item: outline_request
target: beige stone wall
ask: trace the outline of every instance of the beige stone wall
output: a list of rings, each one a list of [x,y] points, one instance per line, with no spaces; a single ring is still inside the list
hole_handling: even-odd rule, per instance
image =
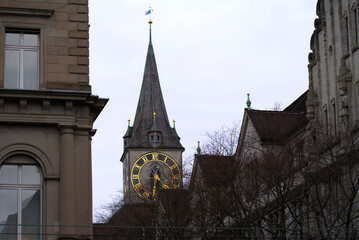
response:
[[[91,87],[89,83],[89,50],[88,0],[1,0],[0,5],[0,135],[0,166],[6,163],[10,156],[25,155],[31,158],[41,169],[43,177],[41,204],[42,239],[75,238],[92,238],[92,180],[91,157],[91,139],[95,132],[93,124],[108,100],[91,95]],[[23,31],[27,29],[39,31],[40,46],[39,69],[39,89],[32,90],[12,89],[4,89],[5,41],[5,34],[8,29]]]
[[[245,113],[243,118],[242,123],[239,139],[239,142],[237,146],[236,155],[235,154],[236,161],[249,161],[256,154],[260,154],[262,153],[264,149],[262,145],[261,146],[260,138],[252,122],[247,114]]]
[[[87,91],[91,90],[89,83],[89,35],[88,12],[88,0],[54,0],[50,1],[36,0],[31,1],[27,0],[22,1],[20,0],[2,0],[0,3],[0,8],[6,8],[0,11],[0,61],[4,62],[4,40],[6,28],[25,29],[33,29],[40,30],[40,89],[63,89]],[[0,73],[0,88],[4,86],[4,76]],[[49,10],[53,11],[53,15],[42,13],[40,11]],[[0,72],[4,73],[4,66],[0,65]],[[34,13],[30,9],[37,9],[40,13]],[[21,10],[16,9],[21,7]]]
[[[15,92],[0,89],[0,165],[6,162],[9,157],[17,155],[25,155],[31,157],[41,169],[43,177],[42,196],[42,225],[51,225],[51,227],[43,227],[42,231],[45,235],[44,239],[55,239],[66,235],[77,238],[81,235],[92,236],[92,197],[91,138],[94,133],[92,126],[95,119],[107,101],[93,96],[88,93],[69,94],[65,92],[54,94],[53,92],[23,91],[19,90]],[[88,228],[80,227],[53,227],[57,225],[88,226]]]

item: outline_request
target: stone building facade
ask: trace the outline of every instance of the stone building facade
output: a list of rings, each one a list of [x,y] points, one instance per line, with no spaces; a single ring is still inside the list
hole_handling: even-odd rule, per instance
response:
[[[21,239],[25,237],[29,239],[92,238],[92,196],[91,139],[96,131],[93,127],[94,122],[108,101],[92,94],[89,82],[89,37],[88,0],[24,1],[5,0],[0,2],[0,179],[0,239]]]
[[[327,136],[338,136],[342,133],[358,129],[359,125],[359,72],[357,67],[359,64],[359,43],[358,2],[354,0],[345,0],[343,1],[318,1],[317,8],[317,13],[318,17],[314,23],[315,27],[310,44],[312,52],[309,55],[309,88],[307,105],[308,117],[312,122],[320,123],[324,131]]]

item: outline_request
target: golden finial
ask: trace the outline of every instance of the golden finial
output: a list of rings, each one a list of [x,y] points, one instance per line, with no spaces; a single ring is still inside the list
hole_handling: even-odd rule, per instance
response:
[[[151,23],[152,25],[152,20],[150,20],[147,22],[151,25],[150,26],[149,30],[152,30]]]
[[[156,117],[156,113],[154,111],[153,116],[155,119]]]
[[[176,120],[174,118],[173,121],[173,126],[175,127]]]
[[[130,126],[130,117],[128,120],[128,126]]]

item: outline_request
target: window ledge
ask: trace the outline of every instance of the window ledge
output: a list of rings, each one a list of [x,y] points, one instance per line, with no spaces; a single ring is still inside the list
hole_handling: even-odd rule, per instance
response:
[[[4,7],[0,7],[0,15],[13,15],[20,16],[35,17],[39,17],[48,18],[52,16],[54,12],[54,10],[42,9],[23,8]]]
[[[352,50],[352,53],[356,52],[359,48],[359,46],[354,46]]]

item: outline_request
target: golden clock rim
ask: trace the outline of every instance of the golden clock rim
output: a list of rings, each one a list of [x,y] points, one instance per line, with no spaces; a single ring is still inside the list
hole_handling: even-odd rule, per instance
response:
[[[171,172],[172,178],[171,183],[173,180],[173,176],[175,176],[173,172],[173,169],[177,168],[180,175],[181,175],[181,172],[178,165],[174,159],[170,156],[167,154],[160,152],[147,152],[138,157],[136,161],[135,161],[133,165],[130,173],[131,183],[132,187],[139,196],[148,200],[147,198],[143,197],[135,187],[134,185],[132,176],[134,175],[133,172],[137,162],[143,158],[144,156],[152,154],[160,154],[165,156],[171,160],[173,160],[172,161],[176,167],[172,169],[171,168],[167,163],[161,160],[151,160],[148,162],[160,162],[164,164],[169,168]],[[151,192],[144,188],[144,187],[141,182],[140,177],[138,177],[138,182],[146,192]],[[145,163],[139,170],[138,174],[136,175],[140,176],[141,171],[144,165],[148,163]]]

